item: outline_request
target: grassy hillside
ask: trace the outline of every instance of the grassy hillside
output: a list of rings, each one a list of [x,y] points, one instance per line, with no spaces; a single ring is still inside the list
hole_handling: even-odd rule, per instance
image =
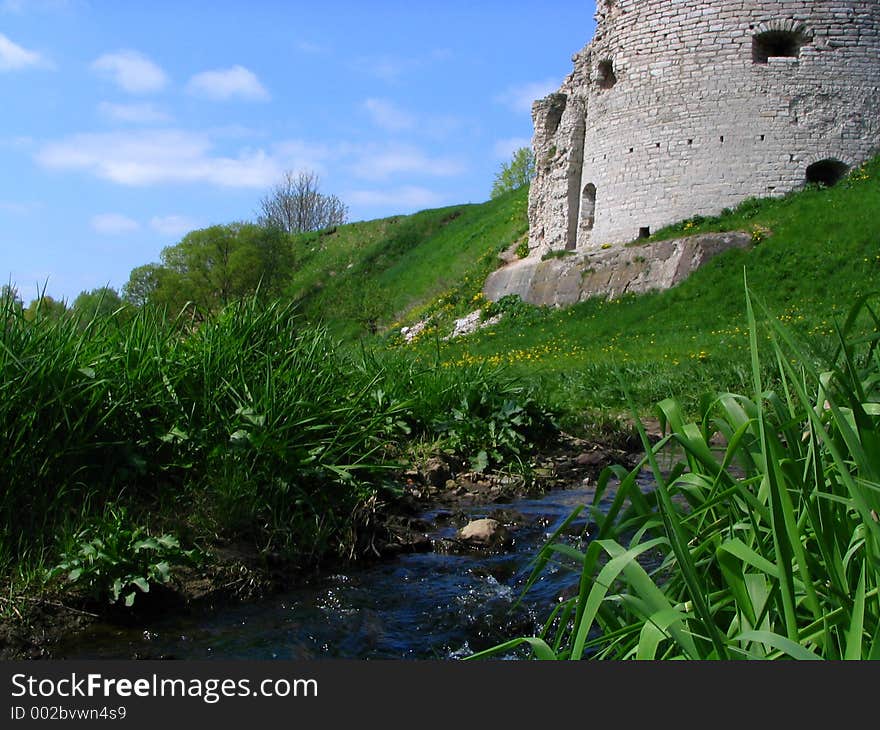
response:
[[[351,224],[317,233],[303,234],[294,241],[298,254],[297,271],[289,291],[292,297],[301,302],[304,311],[311,319],[323,319],[337,334],[350,338],[372,331],[382,331],[399,322],[417,317],[418,311],[443,296],[471,297],[479,291],[485,277],[498,263],[497,254],[521,239],[528,229],[526,210],[527,190],[522,189],[481,205],[467,205],[425,211],[412,215]]]
[[[745,274],[755,296],[798,332],[810,338],[814,348],[827,347],[836,322],[858,298],[873,290],[880,265],[880,190],[880,158],[860,167],[833,189],[815,187],[781,198],[750,200],[716,218],[694,218],[657,232],[651,240],[709,231],[750,230],[755,247],[722,254],[671,291],[607,302],[595,300],[560,310],[514,305],[499,325],[466,338],[445,342],[454,319],[485,305],[479,293],[486,275],[500,263],[496,254],[522,241],[527,229],[525,188],[489,203],[431,210],[412,215],[354,224],[300,237],[298,271],[290,292],[310,318],[326,320],[336,334],[350,339],[372,331],[386,336],[386,342],[400,347],[399,328],[431,315],[432,326],[410,350],[426,360],[440,356],[444,363],[487,363],[507,366],[531,380],[538,380],[548,394],[569,413],[621,407],[626,402],[616,373],[620,372],[638,402],[647,408],[673,392],[695,407],[704,391],[743,388],[748,370],[743,281]]]
[[[750,201],[718,218],[689,220],[658,233],[654,240],[695,232],[730,230],[751,230],[756,245],[749,251],[733,250],[714,259],[678,287],[665,292],[607,302],[598,299],[560,310],[518,306],[501,324],[470,337],[441,345],[442,357],[448,362],[487,362],[507,365],[520,373],[543,380],[545,386],[569,412],[592,407],[619,407],[626,401],[615,374],[619,370],[638,401],[648,406],[674,392],[695,405],[703,391],[744,387],[748,381],[748,336],[745,324],[744,274],[753,293],[781,320],[809,339],[814,349],[829,348],[835,320],[839,320],[856,300],[874,290],[880,270],[880,160],[873,160],[833,189],[812,188],[783,198]]]

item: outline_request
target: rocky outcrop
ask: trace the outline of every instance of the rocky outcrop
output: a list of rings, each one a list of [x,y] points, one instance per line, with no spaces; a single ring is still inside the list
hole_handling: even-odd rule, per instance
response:
[[[541,306],[566,306],[595,297],[617,298],[623,295],[672,288],[716,255],[733,248],[745,248],[751,245],[751,234],[741,232],[704,234],[640,245],[620,245],[598,250],[571,252],[544,260],[528,258],[506,265],[492,273],[485,282],[483,293],[489,299],[495,301],[506,295],[517,295],[526,302]]]

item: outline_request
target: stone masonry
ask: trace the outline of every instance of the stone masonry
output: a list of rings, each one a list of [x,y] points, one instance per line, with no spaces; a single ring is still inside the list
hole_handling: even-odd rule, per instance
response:
[[[597,0],[597,29],[593,41],[573,57],[574,69],[558,92],[534,103],[536,174],[530,193],[530,260],[537,262],[548,251],[567,249],[584,252],[642,237],[665,225],[697,215],[715,215],[747,198],[783,195],[813,181],[831,184],[880,149],[880,0]]]

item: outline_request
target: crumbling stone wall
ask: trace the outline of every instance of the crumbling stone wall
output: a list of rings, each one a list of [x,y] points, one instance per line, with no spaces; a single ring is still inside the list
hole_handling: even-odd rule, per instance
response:
[[[696,215],[715,215],[749,197],[780,196],[813,181],[830,183],[880,150],[880,0],[597,0],[597,31],[591,43],[573,57],[574,69],[558,92],[534,103],[533,112],[537,174],[529,193],[530,247],[534,256],[557,249],[587,250],[640,237],[668,224]]]

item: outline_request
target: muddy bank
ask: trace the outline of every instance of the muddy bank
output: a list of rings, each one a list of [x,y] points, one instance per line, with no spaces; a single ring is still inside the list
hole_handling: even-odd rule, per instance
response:
[[[200,567],[178,571],[171,586],[155,588],[137,599],[134,609],[110,609],[80,601],[70,595],[43,595],[23,599],[23,611],[0,623],[0,659],[53,659],[59,640],[100,621],[134,628],[160,616],[211,612],[214,608],[236,603],[244,604],[307,583],[328,572],[339,572],[413,553],[466,551],[480,548],[452,538],[437,542],[428,536],[440,526],[464,527],[468,521],[465,512],[476,505],[496,506],[486,515],[505,529],[516,529],[519,516],[503,506],[513,500],[536,497],[551,490],[577,486],[596,479],[603,468],[614,463],[634,467],[642,456],[636,440],[624,433],[601,445],[562,434],[553,446],[534,459],[525,473],[500,473],[480,474],[464,469],[461,464],[449,458],[431,457],[399,475],[400,495],[374,500],[358,517],[351,554],[321,563],[308,572],[274,554],[262,553],[252,545],[237,543],[217,544],[210,548],[210,559]],[[422,516],[430,510],[431,522]]]

